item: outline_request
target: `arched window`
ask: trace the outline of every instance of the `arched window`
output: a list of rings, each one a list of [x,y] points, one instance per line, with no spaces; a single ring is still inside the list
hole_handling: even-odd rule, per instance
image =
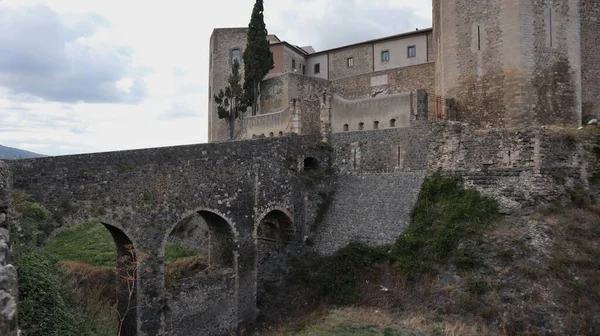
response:
[[[231,53],[231,64],[233,65],[236,60],[241,64],[241,50],[236,48],[237,49],[233,49]]]
[[[391,119],[390,122],[389,127],[392,128],[396,127],[396,121],[395,119]]]
[[[281,131],[279,131],[279,136],[282,137],[283,136],[283,132]]]
[[[343,131],[345,132],[349,131],[349,126],[348,124],[344,124],[343,127]]]
[[[378,129],[379,127],[379,121],[374,121],[373,124],[373,129]]]
[[[270,132],[269,135],[270,138],[274,137],[274,133],[272,132]]]
[[[364,123],[362,122],[358,124],[358,130],[364,130]]]

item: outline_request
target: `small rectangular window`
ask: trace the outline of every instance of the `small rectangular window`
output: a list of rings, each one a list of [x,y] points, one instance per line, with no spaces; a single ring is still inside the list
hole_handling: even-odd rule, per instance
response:
[[[314,74],[319,74],[320,72],[320,63],[316,63],[318,64],[314,64]]]
[[[295,71],[296,67],[296,63],[295,59],[292,59],[292,69],[294,69]]]
[[[381,52],[381,62],[389,62],[390,58],[389,50],[385,50]]]
[[[408,58],[411,58],[416,57],[416,46],[409,46],[408,49]]]
[[[347,58],[347,66],[349,67],[353,67],[354,65],[354,60],[351,56],[350,58]]]
[[[303,63],[302,68],[302,73],[304,76],[305,72],[305,66]]]

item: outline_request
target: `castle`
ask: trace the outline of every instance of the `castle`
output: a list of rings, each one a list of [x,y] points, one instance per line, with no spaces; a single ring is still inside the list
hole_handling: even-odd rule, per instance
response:
[[[508,128],[543,125],[579,126],[584,116],[597,116],[600,111],[600,47],[597,42],[600,37],[600,3],[596,0],[433,0],[433,28],[414,31],[317,52],[311,47],[300,47],[281,40],[275,35],[268,35],[275,63],[274,67],[261,83],[259,111],[249,111],[236,127],[240,138],[247,139],[257,136],[273,137],[287,133],[318,134],[321,130],[323,102],[329,106],[327,118],[333,133],[409,126],[414,119],[444,119],[459,120],[481,128],[497,127]],[[234,59],[240,60],[246,43],[247,28],[214,29],[210,39],[209,93],[209,142],[227,140],[225,122],[218,119],[212,96],[225,86]]]

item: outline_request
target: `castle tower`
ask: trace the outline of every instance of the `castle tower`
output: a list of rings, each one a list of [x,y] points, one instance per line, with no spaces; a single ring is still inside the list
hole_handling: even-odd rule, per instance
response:
[[[436,41],[436,95],[445,99],[454,99],[458,119],[482,127],[518,127],[532,125],[553,125],[576,126],[580,124],[582,109],[581,55],[581,31],[580,0],[433,0],[434,37]]]
[[[234,59],[238,59],[240,66],[240,74],[243,78],[244,73],[242,55],[247,43],[247,28],[226,28],[222,29],[214,29],[210,39],[209,53],[209,66],[208,111],[209,131],[208,142],[228,140],[226,121],[218,119],[217,111],[217,107],[212,97],[227,86],[227,81],[231,73]]]

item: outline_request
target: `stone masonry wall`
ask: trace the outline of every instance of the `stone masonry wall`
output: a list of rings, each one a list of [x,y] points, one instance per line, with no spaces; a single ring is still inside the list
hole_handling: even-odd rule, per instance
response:
[[[600,43],[597,42],[600,40],[600,1],[594,0],[581,0],[581,6],[580,10],[581,18],[581,33],[582,83],[582,116],[588,116],[592,115],[598,117],[600,116]]]
[[[344,132],[344,125],[347,125],[348,130],[359,130],[359,124],[362,123],[365,129],[383,129],[391,127],[407,127],[410,126],[412,111],[412,97],[411,93],[400,93],[396,94],[391,94],[379,95],[375,97],[353,100],[347,100],[335,95],[332,100],[331,116],[332,130],[335,133]],[[391,124],[393,119],[393,126]]]
[[[291,73],[287,73],[281,75],[272,77],[261,82],[261,113],[267,113],[280,112],[289,106],[291,100],[296,99],[297,103],[301,110],[302,130],[302,134],[318,134],[320,131],[320,109],[323,92],[329,87],[330,82],[324,79]],[[271,131],[277,134],[279,124],[274,124],[272,128],[266,134]]]
[[[541,127],[529,128],[516,131],[497,129],[483,131],[474,129],[463,124],[454,122],[415,122],[413,127],[375,131],[350,132],[333,135],[334,159],[334,169],[341,174],[353,174],[427,170],[432,172],[438,169],[451,173],[457,173],[465,177],[466,183],[492,195],[500,201],[505,210],[521,208],[541,202],[550,202],[564,193],[565,188],[575,187],[577,184],[586,185],[588,160],[583,149],[584,144],[568,132]]]
[[[18,335],[17,320],[17,299],[18,295],[17,278],[17,272],[15,268],[11,263],[10,250],[11,252],[10,233],[9,222],[7,217],[10,204],[12,176],[7,166],[4,162],[0,161],[0,335],[13,336]]]
[[[434,91],[435,63],[427,63],[419,65],[400,68],[344,78],[332,81],[332,88],[335,93],[343,98],[351,100],[360,99],[371,97],[381,94],[386,94],[414,92],[419,89],[425,89],[429,94],[429,112],[428,114],[430,118],[436,117],[433,112],[434,102]],[[413,109],[412,116],[416,114],[417,99],[416,94],[413,94]]]
[[[407,226],[410,220],[410,214],[418,196],[425,175],[424,172],[404,173],[378,173],[340,176],[336,182],[335,196],[324,219],[323,224],[317,230],[315,237],[315,250],[322,254],[330,254],[354,241],[360,241],[371,245],[392,244]]]
[[[588,141],[565,131],[541,127],[534,127],[513,131],[504,129],[478,130],[457,122],[417,122],[412,127],[381,130],[338,133],[332,135],[333,155],[333,167],[338,175],[332,202],[323,222],[318,229],[315,239],[317,251],[328,254],[352,241],[359,241],[375,245],[393,242],[408,223],[410,211],[418,194],[423,177],[440,169],[445,174],[457,174],[463,177],[466,186],[475,188],[499,201],[502,211],[509,213],[540,204],[549,204],[565,196],[570,188],[586,187],[590,162],[591,147]]]

